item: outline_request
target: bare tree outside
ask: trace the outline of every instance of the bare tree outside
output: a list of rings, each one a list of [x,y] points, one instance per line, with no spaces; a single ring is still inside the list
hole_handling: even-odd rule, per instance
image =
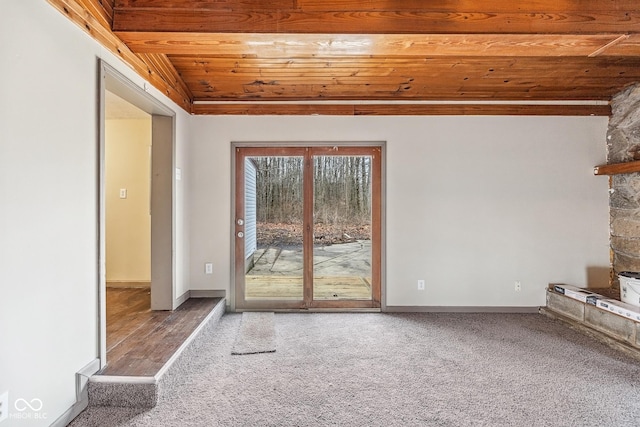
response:
[[[371,184],[370,179],[371,158],[367,156],[315,156],[314,161],[314,244],[325,245],[370,239],[371,213]],[[254,157],[253,160],[257,169],[257,195],[258,247],[273,245],[301,245],[303,196],[302,191],[303,159],[299,157]]]

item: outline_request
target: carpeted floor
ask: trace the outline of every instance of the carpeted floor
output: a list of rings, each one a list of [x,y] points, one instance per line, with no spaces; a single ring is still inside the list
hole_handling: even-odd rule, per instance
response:
[[[205,328],[163,379],[158,406],[150,411],[95,407],[87,409],[71,426],[471,426],[640,426],[640,364],[542,315],[496,314],[275,314],[277,352],[233,357],[231,351],[241,319],[240,314],[227,314],[217,326]]]

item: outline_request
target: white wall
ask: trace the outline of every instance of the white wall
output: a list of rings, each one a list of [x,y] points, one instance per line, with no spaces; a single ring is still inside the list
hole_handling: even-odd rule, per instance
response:
[[[552,281],[587,286],[587,267],[609,267],[607,178],[593,177],[593,166],[605,162],[607,117],[564,118],[560,117],[318,117],[195,117],[193,123],[193,147],[191,153],[191,284],[193,289],[229,289],[231,272],[231,141],[387,141],[386,172],[386,303],[390,306],[537,306],[545,304],[544,288]],[[214,276],[205,276],[203,266],[206,261],[214,262]],[[417,279],[426,279],[426,291],[417,291]],[[522,282],[522,292],[514,292],[515,281]]]
[[[174,180],[174,219],[175,227],[174,232],[175,264],[174,279],[175,277],[174,299],[180,297],[190,290],[190,271],[189,267],[190,251],[190,207],[187,201],[190,196],[190,175],[188,167],[190,153],[191,127],[191,117],[177,106],[172,109],[178,113],[175,125],[176,142],[174,163],[176,168],[180,170],[180,180]]]
[[[531,306],[544,304],[543,287],[552,280],[584,286],[588,267],[609,267],[607,178],[592,177],[592,166],[604,162],[606,118],[344,117],[190,117],[153,88],[149,92],[176,111],[176,166],[182,170],[182,180],[176,182],[176,296],[189,289],[229,289],[231,262],[230,173],[231,141],[387,140],[386,210],[387,305],[466,305]],[[43,0],[7,0],[0,15],[0,165],[0,397],[8,391],[11,406],[17,398],[42,400],[41,419],[22,420],[21,426],[50,425],[75,402],[75,373],[98,356],[97,265],[97,59],[102,57],[141,87],[143,80]],[[204,276],[204,261],[214,262],[214,275]],[[418,292],[414,283],[421,278],[427,280],[427,291]],[[523,291],[513,293],[513,280],[522,280]]]
[[[146,119],[118,119],[106,120],[105,135],[105,188],[106,210],[106,282],[151,282],[151,260],[150,184],[151,115]],[[125,189],[127,193],[125,198],[120,197],[120,189]]]
[[[16,399],[40,399],[44,405],[41,411],[20,422],[20,426],[48,426],[75,403],[75,373],[98,356],[97,186],[98,108],[98,57],[104,59],[141,86],[142,80],[45,1],[25,0],[2,1],[3,10],[0,16],[0,55],[3,59],[0,69],[0,397],[8,391],[10,411]],[[149,92],[177,112],[177,165],[185,164],[189,116],[152,88]],[[182,247],[189,245],[184,227],[185,221],[182,217],[176,236]],[[185,288],[184,268],[179,265],[179,287]],[[184,200],[183,188],[178,187],[178,199]],[[15,419],[1,423],[2,427],[15,424]],[[184,261],[184,254],[179,253],[178,258]]]

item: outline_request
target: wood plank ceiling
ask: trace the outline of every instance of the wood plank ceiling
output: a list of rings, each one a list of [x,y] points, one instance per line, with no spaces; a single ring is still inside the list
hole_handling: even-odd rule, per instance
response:
[[[636,0],[312,0],[48,0],[62,10],[77,4],[112,33],[147,67],[147,71],[165,84],[164,91],[184,100],[183,107],[197,114],[608,114],[611,96],[640,79],[640,8]]]

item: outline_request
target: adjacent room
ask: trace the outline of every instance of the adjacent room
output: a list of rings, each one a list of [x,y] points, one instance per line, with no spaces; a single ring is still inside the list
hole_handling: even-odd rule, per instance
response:
[[[640,358],[640,13],[632,0],[537,1],[523,4],[499,1],[210,0],[8,0],[0,17],[0,94],[0,426],[404,425],[638,425]]]

